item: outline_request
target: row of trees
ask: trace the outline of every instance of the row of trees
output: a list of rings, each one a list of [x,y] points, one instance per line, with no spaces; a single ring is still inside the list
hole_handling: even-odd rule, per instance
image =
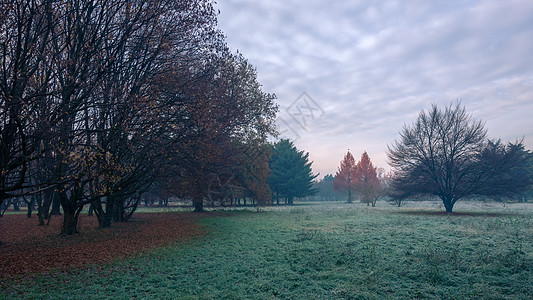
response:
[[[352,195],[354,192],[361,196],[361,201],[370,205],[375,206],[378,198],[382,193],[383,189],[382,184],[378,176],[377,168],[374,167],[366,151],[361,156],[360,162],[356,163],[352,154],[348,151],[341,162],[333,183],[334,189],[348,194],[348,203],[352,203]],[[379,177],[383,176],[382,171]]]
[[[155,186],[193,199],[196,211],[203,210],[203,198],[229,190],[253,194],[262,201],[267,202],[268,149],[265,137],[275,132],[273,123],[277,109],[274,103],[275,96],[262,92],[254,69],[242,55],[229,53],[222,33],[217,29],[216,14],[212,1],[183,0],[85,1],[16,0],[0,2],[0,153],[0,204],[13,197],[33,196],[38,205],[38,214],[42,225],[54,198],[60,203],[64,214],[63,234],[76,234],[79,214],[88,203],[94,208],[101,227],[129,218],[138,204],[142,193]]]
[[[343,159],[335,176],[328,175],[314,185],[321,188],[320,194],[327,198],[338,199],[339,194],[346,195],[351,204],[353,193],[359,195],[361,201],[375,206],[378,197],[383,196],[400,205],[404,199],[418,199],[425,196],[436,196],[441,199],[447,212],[451,213],[455,204],[458,200],[470,197],[499,198],[505,197],[522,200],[530,193],[533,181],[533,154],[525,149],[521,141],[506,144],[498,140],[487,139],[483,122],[472,118],[461,104],[457,103],[441,109],[434,105],[429,111],[422,111],[415,123],[402,129],[399,140],[395,141],[387,152],[392,171],[385,175],[383,168],[379,170],[373,166],[367,153],[362,154],[360,161],[356,163],[354,158],[349,151]]]
[[[349,204],[353,202],[353,197],[356,193],[364,203],[375,206],[378,198],[384,195],[384,188],[387,184],[387,177],[382,169],[374,167],[366,151],[362,155],[360,160],[357,164],[352,154],[348,151],[341,163],[338,171],[334,176],[329,174],[319,181],[315,180],[318,174],[313,174],[311,168],[312,164],[309,160],[309,153],[298,150],[290,140],[283,139],[272,145],[272,155],[269,166],[271,170],[268,182],[274,195],[274,199],[279,205],[279,200],[283,199],[285,204],[292,205],[295,198],[303,198],[318,194],[319,197],[338,200],[347,195]]]

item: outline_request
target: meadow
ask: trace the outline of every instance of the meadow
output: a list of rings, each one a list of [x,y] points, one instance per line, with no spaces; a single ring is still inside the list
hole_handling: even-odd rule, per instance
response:
[[[455,215],[442,214],[438,203],[414,204],[399,208],[382,204],[374,208],[359,204],[301,204],[291,207],[274,207],[257,210],[230,210],[209,214],[198,221],[206,234],[132,257],[119,259],[107,264],[98,264],[51,273],[3,280],[0,298],[91,299],[111,298],[118,299],[394,299],[533,299],[533,204],[514,204],[508,205],[458,204]]]

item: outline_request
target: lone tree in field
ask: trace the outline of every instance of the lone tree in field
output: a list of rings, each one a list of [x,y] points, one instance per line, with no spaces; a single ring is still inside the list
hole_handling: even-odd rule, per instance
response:
[[[524,175],[528,159],[522,154],[524,148],[521,142],[505,145],[500,142],[487,140],[483,122],[474,119],[466,113],[464,107],[458,103],[449,105],[443,110],[434,105],[429,111],[422,111],[415,123],[410,126],[405,126],[400,133],[400,139],[394,142],[388,149],[389,164],[393,167],[393,177],[391,181],[392,196],[402,199],[415,195],[426,194],[435,195],[441,198],[448,214],[452,212],[455,203],[466,196],[477,195],[493,197],[516,195],[524,191],[530,184],[528,176]]]
[[[335,179],[333,183],[334,188],[339,191],[347,192],[348,196],[347,203],[352,203],[352,192],[356,190],[357,176],[357,169],[356,165],[355,160],[352,154],[348,151],[341,162],[338,170],[335,176]]]
[[[269,166],[270,166],[271,172],[268,182],[273,192],[280,196],[284,197],[289,205],[292,205],[294,197],[304,197],[316,194],[318,191],[312,187],[313,181],[318,175],[313,175],[311,168],[312,162],[309,162],[309,153],[305,153],[297,149],[292,142],[287,139],[281,139],[272,146],[272,154]]]
[[[377,199],[381,193],[382,187],[377,175],[376,167],[374,167],[366,151],[362,155],[360,160],[356,166],[356,174],[355,189],[361,196],[361,200],[368,205],[372,204],[373,207],[375,207]]]

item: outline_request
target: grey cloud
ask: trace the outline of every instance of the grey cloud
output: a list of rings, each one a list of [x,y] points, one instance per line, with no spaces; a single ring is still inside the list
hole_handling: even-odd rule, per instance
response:
[[[533,148],[533,124],[528,113],[533,110],[533,2],[525,0],[493,1],[412,1],[400,4],[396,1],[336,1],[329,3],[325,1],[268,0],[256,1],[220,0],[220,27],[227,34],[230,47],[235,50],[239,49],[256,66],[265,91],[277,93],[282,110],[286,108],[304,91],[308,92],[325,111],[324,117],[314,120],[306,131],[302,131],[297,146],[309,151],[317,167],[333,173],[347,147],[359,151],[364,148],[376,156],[377,165],[385,167],[385,146],[395,139],[402,125],[414,121],[421,109],[427,109],[431,103],[444,104],[460,99],[475,116],[486,120],[489,134],[506,140],[525,135],[527,148]]]

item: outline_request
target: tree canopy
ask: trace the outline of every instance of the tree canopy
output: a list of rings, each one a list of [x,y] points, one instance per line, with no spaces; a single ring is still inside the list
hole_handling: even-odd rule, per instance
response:
[[[527,168],[527,160],[523,154],[523,146],[521,142],[511,143],[506,145],[499,141],[494,142],[487,139],[483,122],[472,118],[461,104],[451,104],[443,109],[433,105],[430,110],[420,112],[417,120],[411,126],[405,125],[400,134],[400,138],[389,147],[388,152],[389,163],[393,168],[393,177],[391,183],[393,197],[405,198],[419,194],[431,194],[441,198],[447,212],[451,213],[456,202],[465,197],[473,195],[480,195],[492,197],[507,196],[522,193],[530,183],[530,179],[524,173]]]
[[[158,1],[148,0],[124,1],[39,1],[0,1],[0,107],[0,205],[5,199],[29,195],[38,195],[39,216],[45,216],[51,199],[58,199],[64,212],[63,234],[76,234],[78,216],[86,205],[93,205],[101,227],[108,227],[112,221],[126,221],[135,209],[142,194],[155,184],[168,187],[163,182],[174,182],[175,193],[193,198],[197,211],[202,210],[204,200],[210,196],[214,181],[246,190],[252,190],[265,199],[268,155],[266,137],[275,132],[274,121],[277,110],[274,95],[263,92],[255,70],[242,55],[231,53],[227,48],[224,35],[217,27],[217,13],[211,0]],[[254,149],[255,167],[246,168],[236,167],[248,161],[249,149]]]

